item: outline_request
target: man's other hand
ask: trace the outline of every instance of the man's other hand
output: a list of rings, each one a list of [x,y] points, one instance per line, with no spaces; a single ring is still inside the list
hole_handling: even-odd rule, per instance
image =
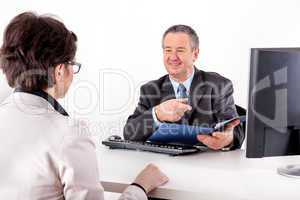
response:
[[[221,132],[217,131],[218,132],[213,132],[211,136],[209,135],[197,135],[197,139],[204,144],[210,148],[214,150],[218,150],[230,145],[233,143],[234,136],[233,134],[233,130],[235,126],[239,125],[240,121],[239,119],[235,120],[226,126],[225,130]]]

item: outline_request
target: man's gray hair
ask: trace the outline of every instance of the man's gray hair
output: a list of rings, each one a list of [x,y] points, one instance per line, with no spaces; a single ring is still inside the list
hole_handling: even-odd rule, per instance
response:
[[[162,42],[162,47],[164,47],[163,44],[165,38],[168,33],[185,33],[190,36],[191,42],[191,46],[193,49],[198,48],[199,48],[199,40],[198,36],[195,31],[195,30],[190,27],[191,26],[184,25],[178,24],[180,25],[174,25],[168,28],[163,35]]]

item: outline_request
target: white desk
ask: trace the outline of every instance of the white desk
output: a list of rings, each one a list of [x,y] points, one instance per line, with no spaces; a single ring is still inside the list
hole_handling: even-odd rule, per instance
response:
[[[101,177],[101,181],[106,191],[113,192],[121,192],[126,186],[132,182],[139,171],[147,164],[152,162],[168,175],[170,181],[165,185],[152,192],[151,197],[170,199],[185,199],[190,200],[194,199],[209,200],[251,200],[300,200],[300,179],[293,179],[278,175],[276,171],[278,166],[295,163],[300,163],[300,156],[272,157],[257,159],[246,159],[244,150],[239,150],[228,152],[208,152],[190,155],[175,157],[154,153],[119,150],[110,150],[102,145],[97,148],[99,159],[99,165]]]

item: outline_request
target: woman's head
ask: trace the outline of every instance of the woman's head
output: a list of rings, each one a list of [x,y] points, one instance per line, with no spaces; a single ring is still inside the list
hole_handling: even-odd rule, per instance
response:
[[[76,52],[76,44],[77,38],[75,34],[67,29],[63,23],[49,16],[40,16],[30,12],[25,12],[13,18],[6,28],[3,39],[3,43],[0,50],[0,66],[6,76],[8,83],[11,87],[20,87],[29,90],[36,90],[43,89],[43,90],[57,86],[59,81],[64,81],[65,83],[60,82],[60,87],[68,87],[64,89],[67,90],[73,78],[72,66],[67,63],[74,60]],[[65,77],[69,72],[70,76]],[[58,96],[62,96],[65,94],[61,94]]]

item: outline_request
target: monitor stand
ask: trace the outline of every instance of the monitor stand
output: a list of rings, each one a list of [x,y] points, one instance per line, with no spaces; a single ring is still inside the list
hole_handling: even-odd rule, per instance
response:
[[[282,167],[277,168],[277,173],[284,176],[292,178],[300,178],[300,164],[289,164],[291,165],[287,165]]]

